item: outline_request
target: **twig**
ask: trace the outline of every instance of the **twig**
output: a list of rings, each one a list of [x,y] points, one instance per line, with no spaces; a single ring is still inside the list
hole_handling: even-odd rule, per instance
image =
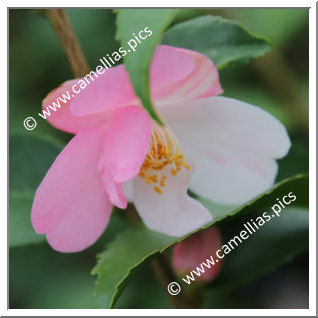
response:
[[[65,9],[45,9],[45,15],[50,21],[55,32],[66,55],[71,67],[73,74],[77,77],[81,77],[87,74],[90,70],[87,62],[83,54],[77,39],[74,33],[66,13]]]
[[[157,278],[160,282],[171,304],[174,308],[183,309],[188,309],[197,307],[196,303],[192,300],[181,293],[177,295],[172,295],[168,293],[167,288],[168,284],[177,280],[168,262],[163,254],[158,254],[150,263],[151,266]]]
[[[168,293],[167,288],[170,282],[175,282],[178,280],[172,270],[168,262],[163,254],[158,254],[155,258],[151,260],[150,265],[164,291],[173,307],[178,309],[182,308],[184,309],[195,308],[197,307],[195,302],[181,293],[174,296]],[[128,218],[131,224],[134,224],[140,220],[140,219],[133,205],[129,205],[127,213]]]

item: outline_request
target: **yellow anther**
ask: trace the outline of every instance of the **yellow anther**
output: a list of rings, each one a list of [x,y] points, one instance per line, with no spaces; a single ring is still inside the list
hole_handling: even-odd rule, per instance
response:
[[[181,165],[184,167],[188,170],[192,169],[191,168],[186,162],[181,162]]]
[[[180,149],[179,144],[176,138],[172,132],[168,128],[164,127],[159,127],[157,124],[153,123],[153,126],[150,144],[149,151],[140,170],[139,175],[147,184],[156,183],[158,182],[158,177],[163,174],[159,171],[161,171],[167,166],[169,166],[169,169],[172,175],[175,176],[179,173],[182,168],[190,169],[190,167],[185,161]],[[160,187],[156,186],[152,188],[158,193],[160,194],[164,191],[161,188],[165,187],[165,180],[167,179],[167,175],[163,175],[160,180],[159,185]]]
[[[171,169],[171,172],[173,176],[177,175],[177,171],[173,169]]]
[[[163,192],[161,188],[160,190],[160,188],[155,186],[153,189],[159,194],[162,194]]]

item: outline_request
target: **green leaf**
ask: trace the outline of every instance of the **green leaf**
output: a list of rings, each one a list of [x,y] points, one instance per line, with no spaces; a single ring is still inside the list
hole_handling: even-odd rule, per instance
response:
[[[191,234],[178,239],[152,231],[147,228],[142,224],[138,225],[125,231],[118,235],[116,239],[107,246],[106,250],[99,255],[97,264],[91,274],[97,274],[96,293],[104,298],[106,307],[113,307],[128,279],[141,264],[147,259],[156,254],[164,251],[173,244],[183,240]],[[219,206],[214,221],[198,230],[196,232],[210,227],[217,222],[228,220],[230,223],[236,215],[240,214],[244,215],[251,211],[257,215],[276,203],[276,198],[280,197],[292,191],[298,197],[293,206],[304,206],[308,205],[308,176],[300,175],[285,180],[276,185],[271,189],[250,202],[234,210],[228,207],[224,207],[223,211]],[[208,208],[214,209],[217,206],[207,200],[202,200],[202,203]],[[286,252],[281,250],[282,256]],[[266,263],[266,257],[262,260]],[[283,228],[281,234],[283,236]]]
[[[288,208],[283,209],[279,217],[275,216],[229,254],[224,259],[224,266],[220,275],[211,285],[211,289],[216,292],[232,289],[247,283],[272,271],[282,264],[286,263],[308,249],[309,239],[308,231],[309,217],[308,209],[304,208]],[[240,227],[229,224],[222,226],[222,232],[226,234],[225,242],[237,235],[242,230],[247,230],[241,226],[250,220],[255,215],[252,206],[244,210],[244,215],[240,214],[238,219],[234,224],[241,224]],[[266,211],[258,204],[257,209],[258,213],[256,217]],[[267,212],[272,212],[268,209]]]
[[[9,246],[18,246],[45,241],[44,237],[35,233],[31,225],[30,214],[35,190],[42,180],[52,163],[59,153],[62,147],[54,141],[47,138],[15,134],[10,136],[9,157],[10,164],[9,169],[9,234]]]
[[[30,213],[33,200],[33,193],[19,193],[9,193],[9,209],[10,213],[9,218],[9,247],[18,246],[34,243],[39,243],[45,241],[45,236],[36,234],[32,227]]]
[[[156,113],[151,102],[149,86],[149,71],[151,59],[157,45],[162,39],[163,33],[179,11],[175,9],[116,9],[117,17],[116,23],[117,27],[116,38],[121,44],[123,48],[128,50],[128,54],[124,56],[124,63],[129,74],[136,93],[141,99],[144,108],[146,109],[153,119],[162,124],[160,119]],[[133,33],[137,34],[147,27],[152,31],[152,35],[143,40],[136,48],[136,52],[130,52],[128,42],[135,39]]]
[[[29,192],[34,191],[42,180],[50,166],[53,162],[61,150],[63,146],[55,141],[46,137],[33,136],[14,134],[9,137],[9,156],[10,160],[9,171],[10,179],[9,177],[10,190],[16,191]]]
[[[254,58],[261,56],[270,51],[271,47],[269,43],[264,39],[251,34],[239,23],[216,16],[206,15],[175,25],[166,32],[162,42],[165,44],[198,51],[208,56],[215,64],[220,69],[227,66],[232,66],[238,64],[245,63]]]

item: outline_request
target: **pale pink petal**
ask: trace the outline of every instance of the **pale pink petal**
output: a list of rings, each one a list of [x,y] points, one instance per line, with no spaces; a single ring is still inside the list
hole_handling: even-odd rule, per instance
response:
[[[67,81],[60,86],[49,93],[45,98],[42,103],[42,108],[43,112],[39,113],[47,119],[53,126],[61,130],[71,133],[76,133],[80,131],[94,127],[105,122],[105,118],[99,114],[92,115],[83,117],[79,117],[71,114],[70,109],[70,104],[71,100],[75,100],[80,98],[80,95],[76,95],[72,90],[72,87],[77,84],[79,79],[75,79]]]
[[[91,74],[93,81],[89,76],[82,80],[88,85],[77,95],[81,98],[77,98],[71,101],[71,113],[78,116],[84,116],[99,113],[109,112],[119,107],[130,104],[136,104],[137,100],[127,72],[126,71],[123,64],[107,69],[103,69],[104,73],[100,75],[96,72],[97,76]],[[88,81],[91,84],[87,84]]]
[[[160,110],[180,140],[182,148],[186,155],[194,161],[196,169],[191,182],[191,189],[201,195],[214,201],[226,204],[240,204],[246,202],[267,189],[273,184],[277,171],[277,165],[274,159],[280,158],[286,155],[290,147],[290,141],[285,128],[276,118],[257,107],[233,99],[222,97],[210,97],[174,107],[165,107]]]
[[[240,153],[229,149],[216,148],[210,147],[209,152],[204,149],[195,148],[191,151],[187,151],[187,155],[195,162],[196,171],[191,180],[190,186],[191,190],[201,196],[222,204],[229,205],[239,205],[245,203],[260,194],[269,189],[274,183],[278,170],[277,162],[273,159],[257,155]]]
[[[143,221],[150,229],[172,236],[182,236],[202,226],[212,220],[212,217],[208,210],[198,202],[187,195],[187,190],[193,168],[189,171],[183,169],[175,176],[171,175],[169,167],[160,171],[168,177],[162,195],[156,192],[151,184],[147,184],[142,178],[136,177],[133,181],[133,199],[138,213]]]
[[[115,110],[111,116],[107,126],[105,136],[103,142],[103,149],[99,164],[99,169],[103,177],[103,180],[107,191],[110,196],[110,201],[115,205],[121,208],[125,208],[127,203],[122,191],[121,183],[128,181],[135,177],[138,173],[148,151],[151,131],[151,120],[147,113],[139,106],[128,106]]]
[[[75,136],[56,159],[49,170],[36,192],[32,208],[31,218],[32,224],[36,232],[40,234],[46,234],[49,243],[55,250],[63,252],[76,252],[84,249],[93,244],[99,237],[105,229],[109,219],[112,207],[109,201],[97,168],[101,147],[101,142],[103,129],[96,129],[91,131],[81,132]]]
[[[196,281],[205,282],[211,281],[217,277],[222,267],[222,259],[218,259],[216,255],[217,250],[222,248],[222,236],[218,226],[212,226],[214,227],[195,233],[183,241],[175,245],[172,252],[172,265],[177,274],[181,277],[183,277],[191,272],[192,270],[197,271],[197,267],[201,269],[201,264],[205,271],[200,276],[196,276]],[[211,267],[206,267],[203,263]],[[212,265],[212,260],[213,258],[214,265]],[[207,260],[211,261],[208,264]]]
[[[168,88],[175,83],[178,83],[179,81],[184,79],[193,72],[196,66],[196,60],[189,54],[181,49],[175,47],[164,45],[158,45],[153,56],[150,71],[150,82],[151,90],[155,96],[157,91],[164,88]]]
[[[189,50],[177,48],[174,48],[179,55],[184,54],[190,58],[196,63],[191,73],[177,81],[172,82],[167,85],[151,85],[153,99],[158,107],[162,105],[171,105],[185,102],[205,97],[217,95],[223,92],[219,79],[218,70],[210,59],[203,55],[197,52]],[[184,61],[184,68],[191,69]],[[152,77],[156,77],[154,73]],[[181,67],[182,65],[177,64]]]

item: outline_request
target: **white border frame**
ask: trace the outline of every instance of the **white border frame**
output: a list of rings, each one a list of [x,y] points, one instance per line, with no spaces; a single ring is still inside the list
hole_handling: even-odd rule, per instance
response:
[[[310,148],[309,152],[310,158],[310,205],[310,221],[309,232],[310,239],[309,270],[310,274],[309,285],[309,309],[199,309],[128,309],[43,309],[7,309],[8,292],[7,287],[8,256],[7,237],[7,194],[8,189],[6,180],[2,177],[1,194],[1,204],[2,208],[0,237],[1,249],[1,254],[6,256],[1,258],[1,269],[0,312],[1,316],[100,316],[164,316],[168,315],[175,316],[263,316],[316,316],[316,1],[275,0],[261,1],[254,1],[240,0],[240,8],[248,7],[255,8],[279,8],[288,7],[309,8],[309,40],[309,60],[310,64],[309,71],[309,118]],[[185,2],[180,0],[163,0],[159,2],[133,1],[124,0],[118,1],[111,0],[106,2],[99,0],[92,0],[88,3],[95,7],[104,8],[106,3],[109,7],[161,7],[184,7]],[[25,7],[26,3],[21,0],[6,1],[5,6],[1,6],[1,58],[2,70],[7,70],[2,76],[7,78],[8,71],[8,63],[7,32],[8,19],[7,14],[8,7]],[[3,103],[0,109],[1,115],[0,136],[2,145],[6,144],[8,150],[7,135],[8,129],[6,104],[8,103],[8,87],[3,83],[0,88]],[[46,1],[32,0],[27,2],[28,7],[70,7],[76,7],[78,1],[64,0]],[[196,0],[193,4],[199,8],[209,8],[213,3],[213,8],[237,8],[238,2],[227,0],[216,0],[212,2],[207,0]],[[2,176],[7,175],[7,157],[3,154],[1,158]]]

